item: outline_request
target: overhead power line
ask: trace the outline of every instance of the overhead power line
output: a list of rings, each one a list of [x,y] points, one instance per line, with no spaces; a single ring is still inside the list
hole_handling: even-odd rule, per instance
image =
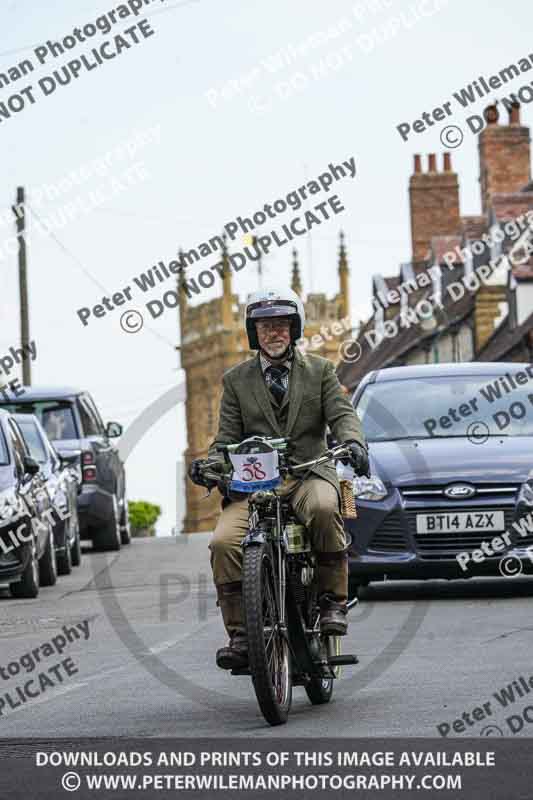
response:
[[[101,290],[108,294],[113,292],[106,287],[96,278],[92,274],[72,251],[62,243],[54,232],[47,225],[27,202],[26,207],[45,229],[50,236],[67,256],[74,262],[87,278]],[[175,350],[175,345],[157,331],[145,324],[144,327],[153,335],[170,346]]]

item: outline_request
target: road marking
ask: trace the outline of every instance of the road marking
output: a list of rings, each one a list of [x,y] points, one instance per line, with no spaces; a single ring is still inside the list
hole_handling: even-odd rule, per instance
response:
[[[151,647],[147,649],[146,653],[157,654],[164,651],[169,649],[175,645],[183,641],[186,637],[186,635],[182,635],[176,639],[166,641],[159,644]]]
[[[79,683],[71,686],[59,688],[47,696],[45,694],[29,703],[28,703],[10,711],[9,715],[4,718],[7,719],[13,714],[26,710],[31,707],[32,709],[35,705],[39,705],[64,695],[82,688],[87,684],[84,683]]]
[[[121,666],[102,671],[90,676],[83,682],[82,682],[59,688],[51,693],[44,693],[41,697],[14,710],[10,711],[9,715],[22,711],[39,704],[54,700],[59,697],[85,687],[89,684],[113,673],[126,670],[129,666]],[[6,714],[6,719],[9,717]]]
[[[88,677],[82,682],[59,688],[51,693],[45,693],[41,697],[14,710],[10,711],[6,719],[13,714],[27,709],[56,699],[70,693],[86,687],[89,684],[115,673],[129,670],[131,665],[127,664],[101,671]],[[167,640],[155,645],[147,650],[145,654],[156,654],[169,649],[182,641],[187,636],[182,636],[172,640]]]

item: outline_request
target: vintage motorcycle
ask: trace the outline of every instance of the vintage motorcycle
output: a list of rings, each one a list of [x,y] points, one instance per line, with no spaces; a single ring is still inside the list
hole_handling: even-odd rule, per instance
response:
[[[251,676],[259,707],[268,724],[277,725],[286,723],[291,706],[293,686],[303,685],[311,704],[329,703],[333,693],[334,680],[340,676],[340,666],[359,663],[355,655],[341,655],[340,637],[321,635],[320,631],[315,559],[306,528],[295,517],[288,502],[275,490],[285,476],[304,476],[316,465],[345,458],[350,451],[341,445],[327,451],[317,459],[296,465],[289,462],[289,439],[252,436],[237,444],[222,445],[217,448],[224,456],[226,472],[213,471],[214,461],[207,459],[201,467],[202,475],[209,490],[216,484],[226,496],[231,492],[245,492],[249,494],[249,520],[248,531],[243,540],[243,594],[244,618],[248,642],[249,667],[231,673]],[[358,602],[355,598],[348,605],[349,609]]]

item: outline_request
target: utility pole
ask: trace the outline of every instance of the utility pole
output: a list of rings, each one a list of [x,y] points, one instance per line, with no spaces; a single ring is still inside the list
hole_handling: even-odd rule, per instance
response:
[[[20,305],[20,333],[21,345],[23,352],[28,353],[30,340],[29,324],[28,291],[26,261],[25,218],[25,195],[23,187],[17,187],[16,205],[12,208],[15,215],[18,241],[19,283]],[[22,363],[23,379],[23,385],[27,386],[31,386],[31,361],[29,357],[23,359]]]

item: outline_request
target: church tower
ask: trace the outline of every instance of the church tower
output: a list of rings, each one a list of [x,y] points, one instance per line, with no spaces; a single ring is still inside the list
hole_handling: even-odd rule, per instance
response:
[[[206,456],[208,447],[216,435],[218,423],[218,412],[222,391],[222,376],[226,370],[249,357],[247,341],[242,335],[243,310],[232,290],[232,277],[225,240],[222,252],[222,296],[193,307],[188,305],[184,286],[185,272],[183,268],[178,280],[180,301],[181,365],[186,375],[186,417],[188,446],[184,454],[186,472],[192,460]],[[183,529],[187,532],[213,530],[220,508],[220,493],[216,490],[205,500],[206,488],[196,486],[186,478],[186,512]]]

